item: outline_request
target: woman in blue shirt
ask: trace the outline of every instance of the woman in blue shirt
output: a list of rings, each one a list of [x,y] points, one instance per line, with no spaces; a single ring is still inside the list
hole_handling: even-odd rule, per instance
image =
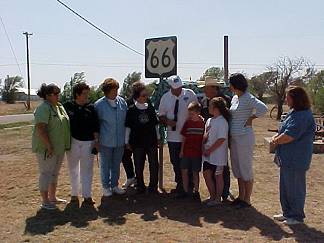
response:
[[[310,166],[312,156],[314,135],[315,135],[315,123],[310,106],[311,108],[310,101],[305,90],[300,87],[292,86],[288,88],[286,97],[287,103],[291,110],[287,115],[285,119],[282,123],[278,133],[273,137],[271,142],[276,148],[275,162],[280,166],[280,200],[283,214],[274,215],[275,220],[282,221],[286,224],[291,225],[303,223],[305,217],[304,208],[306,193],[306,172]]]
[[[94,105],[98,115],[100,126],[99,138],[100,166],[100,170],[104,197],[108,197],[112,195],[112,193],[119,194],[124,194],[126,191],[117,186],[120,174],[120,165],[124,151],[125,141],[125,123],[127,108],[126,102],[122,97],[118,96],[118,91],[119,85],[117,81],[111,78],[107,78],[102,85],[102,90],[105,96],[99,99]]]

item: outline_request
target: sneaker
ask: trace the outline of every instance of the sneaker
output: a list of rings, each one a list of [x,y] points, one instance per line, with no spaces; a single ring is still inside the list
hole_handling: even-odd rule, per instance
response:
[[[212,207],[216,206],[221,205],[221,201],[215,200],[211,200],[207,202],[206,205],[208,207]]]
[[[126,180],[126,181],[122,186],[122,188],[126,189],[131,186],[136,184],[136,178],[134,177],[132,178]]]
[[[193,199],[199,201],[201,201],[200,193],[198,191],[194,191],[192,195]]]
[[[55,204],[51,203],[42,203],[41,205],[41,209],[50,210],[56,210],[57,208]]]
[[[247,201],[240,200],[240,202],[234,207],[237,209],[243,209],[248,208],[252,206],[251,204],[246,202]]]
[[[56,198],[56,199],[52,201],[51,199],[50,203],[55,204],[66,204],[67,202],[67,200],[58,198]]]
[[[84,200],[82,204],[82,206],[92,206],[96,203],[95,202],[91,197],[87,198],[84,198]]]
[[[283,214],[277,214],[279,215],[274,215],[273,218],[275,220],[281,222],[285,221],[287,219],[284,215],[283,217]]]
[[[124,189],[120,188],[117,186],[113,188],[112,191],[112,192],[116,194],[121,195],[125,194],[126,192]]]
[[[110,188],[106,189],[106,188],[101,189],[103,190],[103,195],[104,197],[108,197],[112,196],[112,192]]]
[[[239,198],[237,198],[233,200],[231,204],[233,206],[235,206],[240,204],[242,200]]]
[[[303,222],[301,221],[299,221],[295,219],[291,218],[288,218],[282,222],[287,225],[292,225],[303,224]]]

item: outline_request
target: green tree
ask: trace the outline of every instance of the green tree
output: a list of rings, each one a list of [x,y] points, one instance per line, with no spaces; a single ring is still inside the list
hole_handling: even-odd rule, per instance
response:
[[[79,73],[75,73],[73,77],[71,77],[70,81],[65,83],[63,90],[61,94],[60,100],[63,104],[64,103],[68,101],[73,99],[72,90],[73,86],[78,83],[87,81],[86,80],[84,71]]]
[[[294,84],[294,81],[299,81],[296,83],[307,83],[314,74],[314,68],[312,64],[305,58],[301,57],[292,59],[288,57],[282,57],[277,60],[274,64],[268,67],[268,70],[271,75],[268,80],[268,85],[270,92],[274,94],[278,108],[277,119],[279,121],[283,112],[283,105],[285,101],[286,95],[286,90],[289,84]]]
[[[96,102],[99,98],[103,97],[104,95],[102,91],[100,85],[99,87],[93,86],[90,89],[89,97],[89,101],[92,103]]]
[[[323,114],[324,112],[324,87],[323,87],[319,89],[315,96],[314,101],[315,110]]]
[[[123,85],[121,90],[120,95],[126,99],[130,98],[132,94],[132,85],[133,83],[141,80],[141,72],[132,72],[134,73],[129,73],[125,79],[124,80]]]
[[[22,88],[24,85],[23,78],[19,76],[9,77],[9,74],[5,80],[4,79],[4,84],[2,85],[1,90],[2,100],[10,104],[11,104],[15,103],[16,99],[16,92],[18,88]]]
[[[307,85],[307,90],[308,90],[310,95],[312,99],[313,104],[315,104],[315,98],[317,94],[321,89],[322,88],[324,88],[324,70],[319,71],[321,72],[316,73],[312,79],[311,79]]]
[[[205,77],[208,76],[214,77],[216,79],[222,81],[224,80],[224,72],[223,68],[215,67],[211,67],[207,69],[200,78],[200,80],[205,80]]]
[[[249,82],[249,86],[250,92],[257,96],[260,100],[262,100],[264,95],[268,89],[268,88],[267,84],[271,77],[272,77],[272,73],[270,72],[264,72],[264,73],[254,76],[250,79],[248,80]]]

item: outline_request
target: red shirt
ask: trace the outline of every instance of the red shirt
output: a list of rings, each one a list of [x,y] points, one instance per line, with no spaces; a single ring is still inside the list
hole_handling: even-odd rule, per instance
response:
[[[188,119],[185,123],[182,129],[181,134],[181,135],[185,137],[184,147],[183,152],[183,156],[191,158],[196,157],[201,157],[202,155],[202,144],[205,124],[203,119],[201,119],[197,121],[195,121]]]

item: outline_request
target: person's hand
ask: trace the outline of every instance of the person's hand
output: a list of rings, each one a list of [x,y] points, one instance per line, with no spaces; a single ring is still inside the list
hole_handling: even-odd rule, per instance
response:
[[[211,154],[211,150],[209,149],[204,149],[203,154],[203,155],[208,156]]]
[[[51,158],[53,156],[53,152],[54,152],[53,148],[50,144],[48,147],[47,145],[46,156],[47,158]]]
[[[162,139],[158,139],[157,144],[157,148],[163,147],[163,140]]]
[[[176,121],[170,120],[168,120],[167,123],[167,125],[171,127],[175,127],[176,125]]]
[[[130,150],[131,152],[132,150],[132,148],[130,144],[126,144],[126,149]]]
[[[183,158],[183,151],[180,151],[179,157],[182,158]]]
[[[253,119],[251,116],[250,119],[249,117],[245,124],[245,127],[252,127],[252,123]]]
[[[95,149],[96,147],[97,152],[99,152],[99,142],[95,142],[93,146]]]

